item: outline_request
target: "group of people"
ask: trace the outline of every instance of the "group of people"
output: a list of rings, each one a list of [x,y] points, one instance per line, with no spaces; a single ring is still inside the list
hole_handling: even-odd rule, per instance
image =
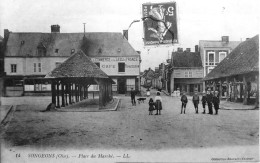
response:
[[[157,92],[156,96],[155,96],[154,100],[151,98],[150,97],[149,104],[149,115],[153,115],[153,111],[156,110],[156,114],[154,115],[161,115],[162,105],[162,98],[160,96],[160,92]]]
[[[207,94],[204,90],[203,93],[203,95],[201,100],[203,109],[203,112],[201,113],[205,114],[206,112],[206,104],[208,107],[208,114],[213,114],[213,105],[214,107],[216,116],[218,114],[219,106],[220,102],[219,95],[218,91],[214,91],[213,94],[210,89],[207,90]],[[156,110],[156,114],[154,115],[161,115],[162,105],[162,97],[161,99],[160,94],[159,90],[156,94],[155,98],[150,98],[149,103],[148,101],[149,107],[149,115],[153,115],[153,111]],[[195,113],[198,114],[198,108],[200,100],[200,98],[197,92],[195,92],[192,98],[192,101],[195,109]],[[181,107],[181,114],[184,113],[185,115],[186,108],[187,102],[188,104],[188,99],[185,92],[184,91],[181,97],[182,106]],[[132,105],[136,105],[135,96],[136,94],[132,87],[131,92],[131,99]],[[149,91],[149,94],[147,94],[148,98],[150,95],[150,90],[147,91],[148,92]]]
[[[209,88],[206,95],[206,93],[204,90],[202,98],[201,100],[203,108],[203,112],[201,113],[205,114],[206,112],[206,103],[208,107],[208,114],[213,114],[213,105],[214,107],[216,116],[218,113],[220,101],[218,91],[214,91],[212,95],[212,93],[210,89]],[[200,100],[199,96],[197,92],[196,91],[192,98],[192,101],[194,105],[196,115],[197,113],[198,115],[198,107]],[[184,113],[185,115],[186,106],[188,102],[188,99],[185,93],[185,91],[181,97],[182,106],[181,107],[181,114]]]

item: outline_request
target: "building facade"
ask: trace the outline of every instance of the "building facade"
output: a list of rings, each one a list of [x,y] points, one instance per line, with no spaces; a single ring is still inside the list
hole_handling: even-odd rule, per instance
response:
[[[246,105],[255,103],[255,108],[259,107],[259,35],[257,35],[241,43],[215,68],[203,79],[206,81],[206,86],[214,91],[219,91],[220,97],[225,98],[229,101],[238,102],[242,102]]]
[[[39,80],[68,58],[73,55],[76,51],[81,50],[109,76],[117,83],[113,85],[113,91],[120,93],[125,93],[133,88],[139,91],[140,87],[140,81],[139,77],[140,69],[140,54],[134,50],[127,40],[123,36],[121,33],[96,32],[97,33],[60,33],[60,25],[51,25],[51,33],[20,33],[5,31],[5,36],[7,39],[6,49],[4,53],[4,69],[6,74],[4,78],[4,89],[5,96],[38,95],[49,94],[51,90],[51,85],[45,81]],[[88,90],[98,91],[98,86],[91,86]]]
[[[203,69],[201,60],[199,52],[190,52],[190,48],[185,51],[182,50],[182,48],[179,48],[177,52],[172,52],[171,71],[170,86],[171,94],[173,91],[180,90],[181,92],[185,92],[184,91],[188,94],[192,95],[195,91],[199,92],[203,91],[202,87]]]
[[[203,67],[203,77],[204,77],[214,69],[234,48],[238,46],[239,43],[242,43],[239,41],[229,41],[229,36],[223,36],[222,35],[221,40],[200,40],[199,43],[199,50],[202,63]],[[205,91],[205,83],[203,83],[203,88]]]

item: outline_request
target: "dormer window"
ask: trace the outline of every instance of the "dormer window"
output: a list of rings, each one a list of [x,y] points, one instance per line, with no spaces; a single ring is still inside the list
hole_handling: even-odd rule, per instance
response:
[[[59,49],[55,49],[55,53],[58,53]]]
[[[22,46],[25,42],[23,39],[21,42],[21,44]]]
[[[42,43],[38,45],[37,48],[38,56],[46,56],[46,48],[45,47]]]

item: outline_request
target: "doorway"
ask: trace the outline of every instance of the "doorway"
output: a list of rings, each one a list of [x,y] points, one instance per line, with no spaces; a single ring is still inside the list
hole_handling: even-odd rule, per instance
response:
[[[121,94],[125,94],[126,92],[126,79],[122,78],[119,78],[118,81],[118,93]]]

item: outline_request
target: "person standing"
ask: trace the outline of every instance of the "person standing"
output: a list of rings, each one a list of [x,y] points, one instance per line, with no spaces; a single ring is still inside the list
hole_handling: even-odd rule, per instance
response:
[[[199,100],[199,96],[196,91],[195,94],[194,94],[192,99],[195,109],[195,113],[198,114],[198,108]]]
[[[153,115],[154,106],[154,102],[152,98],[150,98],[148,105],[149,103],[149,115]]]
[[[216,116],[218,113],[220,101],[218,91],[216,91],[214,92],[213,101],[213,102],[214,107],[215,111]]]
[[[206,98],[207,100],[208,109],[209,113],[207,114],[213,114],[212,106],[213,96],[210,89],[208,89]]]
[[[181,109],[181,115],[184,109],[184,113],[185,115],[186,105],[188,102],[187,96],[186,95],[184,91],[183,94],[181,97],[182,106]]]
[[[131,93],[130,91],[131,97],[132,106],[135,106],[136,104],[135,97],[136,93],[133,89],[132,87],[131,89]]]
[[[156,111],[157,111],[155,115],[161,115],[162,105],[162,98],[160,96],[160,92],[157,92],[157,96],[156,94],[154,101],[155,101],[155,107]]]
[[[206,112],[205,111],[205,107],[207,100],[206,96],[206,92],[204,90],[203,93],[202,99],[201,102],[202,100],[203,112],[201,113],[205,114]]]

